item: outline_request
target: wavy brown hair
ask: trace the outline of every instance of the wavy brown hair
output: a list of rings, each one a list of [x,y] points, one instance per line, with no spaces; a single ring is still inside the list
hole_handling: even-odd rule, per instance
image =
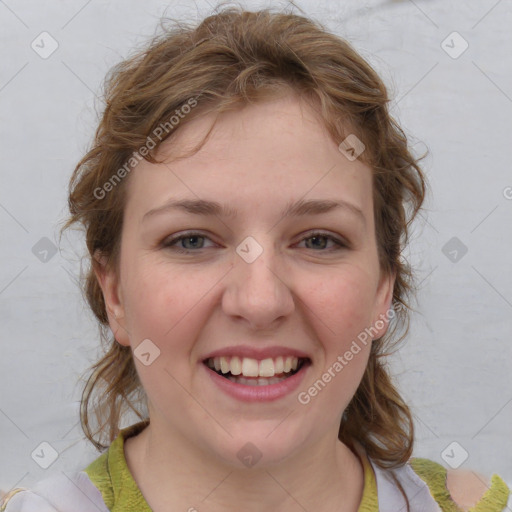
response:
[[[194,119],[206,113],[222,113],[281,94],[295,93],[311,105],[337,145],[353,132],[367,147],[359,158],[372,168],[376,237],[381,271],[396,274],[393,297],[396,313],[385,335],[373,341],[369,361],[360,385],[345,412],[339,428],[339,439],[351,447],[357,441],[363,445],[368,455],[383,469],[402,466],[412,455],[414,431],[411,413],[391,380],[384,359],[408,331],[414,277],[401,252],[409,240],[409,227],[424,202],[426,182],[417,158],[410,152],[406,135],[390,114],[387,88],[373,69],[344,39],[330,33],[318,22],[298,14],[269,10],[250,12],[238,7],[228,7],[209,16],[196,27],[174,22],[142,49],[113,68],[105,80],[105,108],[91,148],[77,165],[70,180],[69,207],[71,215],[63,229],[77,223],[85,228],[89,266],[83,288],[88,302],[99,323],[105,354],[93,367],[82,395],[81,422],[85,436],[101,451],[118,435],[124,409],[132,409],[140,419],[148,419],[136,406],[144,403],[144,393],[137,375],[130,347],[121,346],[110,333],[103,295],[94,273],[95,255],[104,255],[109,269],[117,269],[126,189],[129,176],[113,181],[114,175],[152,138],[156,145],[143,157],[153,163],[160,144]],[[193,99],[198,103],[170,129],[168,120]],[[154,136],[156,129],[166,123],[169,129],[160,139]],[[101,192],[109,180],[112,185],[107,193]],[[96,418],[96,429],[91,427],[92,412]]]

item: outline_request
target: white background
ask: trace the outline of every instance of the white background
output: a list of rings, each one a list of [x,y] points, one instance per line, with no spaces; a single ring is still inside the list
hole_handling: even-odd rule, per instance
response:
[[[489,476],[495,472],[512,483],[512,281],[511,260],[512,238],[512,35],[512,4],[511,0],[435,1],[382,1],[300,0],[296,4],[350,42],[374,65],[389,87],[393,100],[392,110],[405,129],[417,154],[428,148],[430,153],[424,164],[432,190],[422,217],[418,220],[408,255],[418,271],[419,295],[409,337],[390,362],[402,392],[415,414],[417,434],[414,455],[445,463],[440,455],[450,443],[457,441],[470,455],[461,467],[475,470]],[[161,15],[193,19],[212,10],[207,3],[148,1],[26,1],[0,0],[1,67],[0,72],[0,184],[0,317],[1,321],[0,422],[0,489],[31,485],[53,471],[81,470],[99,454],[84,439],[78,424],[78,405],[83,384],[80,377],[99,354],[98,332],[76,285],[84,246],[78,235],[63,238],[59,251],[44,263],[31,250],[45,236],[59,246],[58,232],[66,215],[67,183],[74,166],[87,149],[96,125],[101,83],[108,69],[153,34]],[[30,46],[43,30],[49,32],[59,45],[54,54],[43,60]],[[30,454],[45,440],[59,455],[47,471],[36,465]],[[456,30],[470,46],[456,59],[442,48],[442,42]],[[455,236],[467,247],[467,254],[454,263],[441,250]],[[451,35],[445,44],[457,51],[464,42]],[[242,3],[252,8],[269,4]]]

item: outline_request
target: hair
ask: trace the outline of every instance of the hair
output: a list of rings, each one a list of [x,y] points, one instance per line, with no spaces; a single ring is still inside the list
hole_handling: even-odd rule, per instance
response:
[[[89,267],[83,289],[89,305],[100,325],[101,340],[106,344],[104,356],[89,369],[90,374],[82,394],[80,417],[84,434],[100,451],[105,449],[101,436],[112,442],[120,431],[120,421],[125,409],[132,409],[139,418],[149,421],[136,407],[145,396],[136,371],[130,347],[120,345],[110,331],[104,298],[94,272],[97,255],[104,256],[107,268],[117,270],[128,176],[126,166],[144,158],[154,164],[159,146],[188,123],[206,113],[219,114],[283,94],[292,92],[308,103],[319,116],[336,145],[354,133],[367,148],[358,158],[371,167],[376,240],[381,271],[395,275],[392,319],[385,334],[372,342],[369,360],[360,384],[343,415],[337,437],[351,447],[358,441],[379,467],[392,469],[404,465],[413,453],[414,428],[411,412],[394,385],[384,360],[408,332],[414,276],[401,251],[409,241],[409,227],[424,202],[426,181],[417,159],[410,152],[406,135],[388,111],[390,99],[385,85],[375,71],[344,39],[327,31],[319,22],[297,14],[265,10],[250,12],[238,7],[229,7],[208,16],[197,27],[175,22],[128,58],[110,70],[104,82],[105,107],[91,147],[75,168],[69,184],[69,217],[63,230],[78,222],[85,228]],[[185,113],[176,125],[170,121],[178,112]],[[90,422],[92,412],[96,417],[97,429],[93,431]],[[195,100],[197,107],[185,110]]]

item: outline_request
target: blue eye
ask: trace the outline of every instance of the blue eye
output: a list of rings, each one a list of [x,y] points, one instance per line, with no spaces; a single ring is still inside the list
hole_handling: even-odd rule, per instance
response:
[[[329,252],[333,250],[338,250],[345,247],[346,249],[347,245],[337,238],[331,235],[320,232],[309,233],[311,234],[301,240],[302,241],[309,240],[313,240],[317,241],[322,239],[333,242],[337,247],[331,248],[330,251],[321,251],[324,252]],[[322,243],[320,248],[322,248],[325,244]],[[319,247],[318,245],[315,247]]]
[[[208,237],[197,232],[188,232],[188,233],[167,239],[161,244],[163,248],[170,249],[179,253],[191,254],[205,248],[203,243],[198,242],[199,239],[209,239]],[[339,250],[345,248],[349,248],[347,244],[332,235],[321,232],[313,232],[302,238],[301,242],[309,240],[312,240],[316,242],[323,240],[327,241],[312,247],[305,247],[308,249],[320,248],[322,252],[329,252]],[[330,241],[336,245],[330,249],[324,250],[326,245]],[[183,248],[177,246],[178,243],[187,244],[190,246]]]
[[[208,237],[195,232],[190,232],[183,235],[168,239],[161,244],[165,248],[169,248],[177,252],[182,253],[186,253],[197,252],[193,249],[198,250],[203,249],[202,244],[197,244],[196,239],[207,239]],[[184,249],[177,247],[176,244],[180,242],[188,243],[192,240],[193,242],[191,245],[191,249],[186,248]],[[197,245],[202,245],[198,248]]]

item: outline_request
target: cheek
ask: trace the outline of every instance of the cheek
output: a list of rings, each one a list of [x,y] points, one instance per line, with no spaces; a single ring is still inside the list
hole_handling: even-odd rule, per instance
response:
[[[191,327],[194,323],[186,320],[194,315],[195,308],[208,289],[204,279],[200,280],[197,273],[183,273],[169,267],[163,268],[159,265],[150,265],[146,267],[142,266],[127,268],[126,295],[126,314],[130,327],[130,332],[133,336],[133,341],[137,342],[137,337],[154,337],[156,342],[176,338],[179,332]]]
[[[329,337],[345,341],[361,332],[370,322],[375,298],[374,293],[373,281],[370,275],[362,269],[353,266],[347,267],[335,273],[330,272],[327,280],[316,281],[307,287],[306,302],[317,318],[328,327]]]
[[[313,312],[309,317],[321,345],[318,352],[318,363],[308,382],[303,385],[297,397],[299,403],[305,407],[304,411],[314,411],[321,415],[323,424],[337,422],[355,394],[366,369],[371,348],[370,340],[361,341],[358,337],[370,323],[375,290],[373,276],[362,267],[348,265],[335,272],[329,271],[329,279],[318,279],[307,287],[307,306]],[[310,414],[311,422],[317,414]]]
[[[182,399],[182,389],[178,382],[185,382],[190,370],[190,363],[193,341],[198,337],[202,327],[200,315],[202,299],[208,289],[205,279],[199,280],[196,273],[178,272],[168,266],[153,264],[145,266],[140,264],[127,269],[125,284],[125,310],[131,346],[135,349],[135,364],[144,389],[148,390],[154,406],[167,402],[177,402]],[[142,341],[148,339],[159,349],[157,353],[153,347],[149,349],[152,361],[147,365],[137,358],[137,348]]]

